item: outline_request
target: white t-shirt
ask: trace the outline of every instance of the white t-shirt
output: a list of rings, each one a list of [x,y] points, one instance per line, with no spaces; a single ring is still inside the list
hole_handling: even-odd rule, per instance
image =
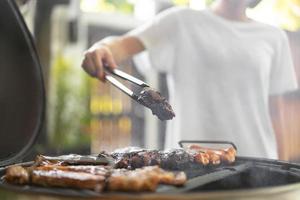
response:
[[[238,149],[238,155],[271,158],[277,158],[277,147],[274,133],[269,113],[269,95],[279,94],[298,88],[292,62],[287,38],[284,32],[274,27],[254,21],[244,22],[230,21],[215,14],[210,10],[198,11],[186,8],[172,8],[160,14],[152,21],[128,33],[139,38],[143,43],[148,51],[152,65],[155,69],[168,73],[168,84],[170,88],[170,102],[174,109],[177,116],[168,124],[165,148],[178,147],[179,140],[225,140],[234,142]]]

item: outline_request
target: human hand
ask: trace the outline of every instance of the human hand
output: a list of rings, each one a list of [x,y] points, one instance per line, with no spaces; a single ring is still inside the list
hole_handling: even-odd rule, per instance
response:
[[[82,67],[85,71],[87,73],[91,76],[97,78],[102,81],[105,81],[105,72],[104,68],[107,67],[111,69],[113,69],[117,67],[115,60],[112,53],[110,49],[107,45],[99,43],[98,44],[96,43],[90,48],[85,52],[83,61],[82,62]]]

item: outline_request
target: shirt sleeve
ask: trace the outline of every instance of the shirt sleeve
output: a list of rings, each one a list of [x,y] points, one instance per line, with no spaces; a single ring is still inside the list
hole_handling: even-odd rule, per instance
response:
[[[177,23],[177,15],[180,8],[171,8],[157,15],[154,19],[131,31],[126,35],[134,36],[140,39],[148,52],[151,64],[151,68],[152,67],[159,71],[165,72],[169,72],[171,70],[175,52],[174,39],[176,33],[177,27],[176,29]]]
[[[280,40],[278,40],[278,43],[275,48],[275,52],[272,65],[270,79],[270,87],[269,91],[270,95],[282,94],[283,93],[290,91],[295,90],[298,88],[296,76],[294,67],[291,55],[288,39],[286,34],[284,31],[280,31]]]

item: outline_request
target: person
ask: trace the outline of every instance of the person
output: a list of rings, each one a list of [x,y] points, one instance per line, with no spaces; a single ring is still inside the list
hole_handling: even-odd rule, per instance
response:
[[[98,42],[86,51],[82,66],[88,74],[101,80],[106,79],[102,65],[106,64],[112,68],[116,68],[117,64],[147,49],[153,69],[168,73],[168,84],[171,88],[170,101],[174,108],[176,116],[168,125],[166,139],[165,148],[176,147],[179,140],[224,140],[233,142],[237,145],[238,155],[269,158],[278,158],[276,139],[269,112],[270,100],[279,94],[296,89],[297,85],[286,34],[282,30],[253,20],[247,17],[246,9],[259,3],[259,0],[219,0],[211,7],[202,11],[193,10],[188,8],[171,8],[161,13],[151,21],[137,28],[122,36],[111,39],[105,39]]]

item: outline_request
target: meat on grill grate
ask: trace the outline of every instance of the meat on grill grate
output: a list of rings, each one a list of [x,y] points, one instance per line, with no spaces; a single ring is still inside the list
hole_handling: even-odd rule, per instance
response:
[[[186,176],[184,172],[169,172],[162,169],[157,166],[152,166],[140,168],[135,170],[117,169],[101,166],[69,166],[47,165],[38,167],[34,166],[26,168],[19,166],[12,166],[7,169],[5,179],[8,183],[23,185],[28,184],[50,187],[65,187],[94,190],[99,192],[104,190],[113,191],[142,192],[140,191],[155,191],[159,183],[178,186],[184,185],[187,180]]]
[[[187,148],[193,151],[200,152],[201,152],[209,155],[209,159],[213,164],[217,164],[221,163],[221,161],[228,163],[233,163],[235,160],[236,154],[236,150],[232,147],[230,147],[226,149],[219,149],[205,148],[198,145],[192,145]]]
[[[183,185],[187,180],[185,172],[171,172],[165,170],[176,170],[187,169],[192,165],[202,166],[209,165],[217,165],[222,162],[227,163],[231,163],[235,161],[236,151],[234,148],[222,149],[214,149],[204,148],[197,145],[193,145],[185,149],[172,149],[160,151],[156,150],[144,149],[136,147],[129,147],[117,150],[111,153],[102,152],[97,156],[84,156],[71,154],[66,156],[52,157],[41,155],[37,156],[33,165],[29,167],[13,166],[8,167],[4,178],[8,183],[24,185],[29,184],[45,186],[64,187],[87,189],[98,191],[106,190],[111,191],[154,191],[158,184]],[[110,165],[112,160],[114,161],[114,165]]]
[[[115,168],[121,168],[134,169],[146,166],[158,165],[164,169],[173,170],[183,169],[187,168],[192,164],[197,164],[200,166],[205,166],[209,164],[214,165],[218,165],[222,162],[231,163],[235,161],[236,151],[233,147],[224,150],[218,149],[210,149],[201,147],[197,145],[193,145],[186,149],[173,149],[165,150],[161,151],[155,150],[144,149],[136,147],[128,147],[121,149],[116,150],[110,154],[115,160]]]

